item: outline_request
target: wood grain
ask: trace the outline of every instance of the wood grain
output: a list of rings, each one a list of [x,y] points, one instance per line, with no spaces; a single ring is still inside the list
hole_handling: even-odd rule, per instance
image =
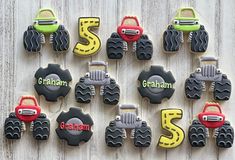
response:
[[[191,148],[186,137],[182,145],[177,148],[169,150],[162,149],[157,147],[157,143],[160,136],[163,132],[160,125],[160,110],[164,108],[180,108],[184,110],[183,119],[175,122],[183,128],[186,134],[191,120],[202,109],[203,105],[206,101],[211,101],[212,96],[207,93],[203,94],[202,99],[197,101],[190,101],[185,98],[184,93],[184,81],[197,66],[197,59],[200,55],[190,54],[188,46],[185,42],[179,53],[167,55],[162,52],[162,34],[179,7],[192,6],[199,12],[201,20],[209,33],[210,38],[208,50],[206,55],[211,55],[218,56],[220,60],[219,65],[223,72],[226,73],[233,83],[235,79],[234,69],[235,51],[235,16],[234,11],[235,5],[235,1],[231,0],[212,0],[208,1],[202,0],[127,0],[45,0],[9,0],[11,1],[0,0],[0,45],[0,107],[1,111],[0,116],[0,132],[3,133],[3,125],[5,119],[17,103],[20,96],[27,94],[37,95],[33,87],[35,71],[40,67],[46,67],[48,63],[58,63],[64,68],[68,68],[72,74],[73,80],[71,84],[72,88],[67,97],[55,103],[46,102],[44,98],[37,96],[43,111],[47,114],[51,121],[51,134],[49,140],[45,142],[38,142],[34,140],[30,132],[26,131],[21,139],[16,141],[12,141],[5,139],[4,135],[0,136],[0,160],[7,160],[95,160],[154,160],[152,159],[165,160],[179,159],[182,160],[197,160],[202,158],[209,160],[220,160],[235,159],[235,151],[234,147],[229,149],[217,149],[214,139],[210,138],[207,145],[203,148]],[[120,103],[133,103],[139,105],[141,117],[148,122],[152,129],[153,139],[150,148],[140,149],[134,147],[132,140],[126,139],[123,147],[116,149],[106,147],[104,139],[105,128],[108,124],[116,115],[116,108],[103,104],[102,98],[98,94],[93,98],[91,103],[85,105],[77,103],[74,98],[74,87],[79,78],[84,75],[87,70],[87,62],[93,60],[103,60],[109,62],[109,71],[112,77],[116,79],[121,88],[121,96]],[[39,54],[26,53],[23,47],[22,37],[23,33],[31,23],[40,7],[51,7],[56,12],[58,17],[69,31],[71,36],[71,47],[68,53],[64,54],[58,54],[53,52],[51,46],[47,43]],[[133,53],[128,52],[124,56],[122,60],[109,60],[106,55],[106,48],[105,44],[108,37],[115,31],[117,26],[124,15],[136,15],[144,29],[144,31],[152,41],[154,46],[154,54],[152,60],[144,62],[138,61]],[[57,126],[56,119],[60,112],[63,110],[67,111],[70,107],[82,107],[85,112],[91,114],[95,124],[93,128],[94,133],[90,141],[78,147],[70,147],[63,141],[59,140],[54,130]],[[148,69],[150,65],[162,65],[167,70],[171,70],[176,80],[175,86],[176,90],[171,99],[159,105],[151,105],[146,99],[142,99],[137,90],[137,78],[140,72],[144,69]],[[78,17],[82,16],[99,16],[101,19],[101,27],[96,32],[100,36],[102,43],[102,48],[98,54],[91,57],[85,58],[78,57],[73,55],[72,50],[78,39]],[[235,105],[234,92],[232,92],[231,99],[226,102],[222,102],[223,110],[230,122],[235,125],[234,111],[233,106]]]

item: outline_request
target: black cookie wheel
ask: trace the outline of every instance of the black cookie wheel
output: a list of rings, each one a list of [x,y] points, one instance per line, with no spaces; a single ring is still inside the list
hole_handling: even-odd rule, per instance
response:
[[[78,135],[74,135],[70,133],[66,130],[62,129],[58,126],[58,127],[56,130],[56,132],[59,138],[67,141],[68,145],[75,146],[79,146],[80,141],[81,142],[85,142],[89,141],[89,140],[93,134],[91,130],[82,130],[80,134]],[[62,122],[66,123],[67,122],[71,119],[74,118],[78,118],[83,124],[88,125],[91,127],[93,125],[93,121],[89,114],[84,114],[80,108],[70,108],[68,112],[61,112],[59,116],[58,116],[56,120],[60,126],[61,121]]]
[[[33,123],[33,137],[37,140],[47,140],[49,138],[50,132],[50,123],[49,119],[47,119],[45,114],[42,113]]]
[[[53,38],[52,40],[53,46],[54,51],[64,51],[68,50],[70,41],[70,37],[68,32],[64,27],[63,25],[60,25],[57,31],[53,33],[52,32]]]
[[[216,138],[216,145],[219,147],[224,148],[228,148],[232,147],[234,138],[234,130],[228,121],[226,121],[224,125],[218,129],[218,134]]]
[[[121,128],[117,128],[115,125],[115,122],[113,121],[112,120],[107,128],[106,126],[105,135],[105,141],[107,145],[107,146],[112,147],[121,147],[123,143],[123,130]]]
[[[142,122],[142,126],[139,128],[135,128],[134,139],[134,145],[137,147],[149,147],[151,143],[151,128],[147,126],[147,123],[146,122]]]
[[[22,124],[20,120],[16,117],[15,113],[10,113],[9,117],[7,118],[6,118],[4,126],[4,133],[6,138],[11,139],[20,139],[21,137],[21,128]]]
[[[111,79],[110,82],[110,84],[104,86],[103,102],[106,104],[114,105],[118,104],[120,96],[120,89],[118,83],[117,85],[114,79]]]
[[[149,40],[147,35],[142,35],[138,41],[137,40],[136,48],[137,46],[136,51],[136,53],[137,59],[142,60],[150,60],[152,58],[153,50],[153,46],[151,41]]]
[[[214,91],[214,99],[219,100],[229,100],[231,93],[232,85],[231,87],[231,82],[227,77],[226,75],[222,75],[222,80],[217,82],[215,82]]]
[[[158,93],[151,92],[147,87],[143,87],[143,85],[141,84],[140,85],[138,88],[138,90],[141,96],[144,97],[148,98],[152,104],[160,104],[164,98],[168,98],[169,99],[173,94],[175,90],[173,89],[175,88],[166,88],[162,91]],[[169,70],[168,72],[164,71],[163,67],[161,66],[151,66],[149,71],[142,71],[139,76],[138,79],[140,82],[141,83],[144,81],[144,80],[148,80],[151,76],[156,76],[156,75],[161,77],[166,83],[171,83],[171,84],[175,83],[175,80],[171,72]]]
[[[192,125],[189,127],[188,134],[189,141],[192,147],[201,147],[205,146],[206,142],[206,130],[205,126],[201,124],[198,120],[193,120]]]
[[[174,28],[171,24],[164,33],[163,36],[163,48],[165,52],[175,52],[179,50],[181,42],[182,33],[179,31],[174,29]]]
[[[48,67],[46,68],[39,68],[36,72],[34,77],[35,77],[37,81],[35,85],[34,86],[35,89],[39,95],[43,95],[47,101],[53,101],[51,102],[57,101],[57,98],[61,96],[64,97],[67,95],[71,88],[69,85],[69,83],[72,79],[70,72],[66,69],[67,70],[62,70],[58,64],[48,64]],[[67,85],[61,86],[60,87],[58,90],[49,90],[46,86],[46,85],[39,84],[38,81],[39,78],[45,79],[48,75],[50,75],[53,74],[57,75],[60,79],[62,81],[68,82],[67,83]]]
[[[121,59],[123,56],[124,50],[123,50],[124,48],[123,41],[119,35],[117,34],[119,33],[112,33],[111,37],[107,40],[106,45],[106,49],[107,55],[109,59]]]
[[[188,77],[185,82],[185,94],[187,98],[192,99],[200,99],[201,97],[202,91],[203,85],[202,87],[202,82],[198,80],[191,75],[189,79]]]
[[[33,28],[33,26],[29,26],[27,30],[24,32],[23,37],[23,42],[25,50],[27,50],[29,52],[39,52],[41,49],[41,40],[42,36],[41,33],[40,33]]]
[[[91,95],[92,97],[91,89],[91,85],[88,85],[83,82],[83,78],[81,78],[79,82],[76,84],[75,89],[75,98],[77,102],[82,103],[90,103],[91,101]]]
[[[207,50],[209,37],[207,32],[205,30],[204,26],[202,26],[201,25],[200,30],[192,32],[191,47],[191,51],[196,52],[205,52]]]

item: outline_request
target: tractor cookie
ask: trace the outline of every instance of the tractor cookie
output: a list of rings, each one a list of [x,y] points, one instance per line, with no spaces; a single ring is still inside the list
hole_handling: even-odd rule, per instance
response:
[[[23,42],[25,50],[29,52],[40,52],[43,43],[45,43],[45,35],[50,35],[50,43],[52,43],[53,50],[57,52],[62,51],[67,51],[69,47],[70,40],[68,31],[64,28],[64,26],[59,24],[58,20],[53,11],[53,10],[46,8],[44,8],[39,10],[33,24],[28,27],[27,31],[24,32],[23,38]]]
[[[124,52],[129,51],[127,50],[131,51],[129,48],[128,50],[128,44],[126,43],[132,43],[132,51],[136,53],[137,59],[142,60],[149,60],[152,58],[153,50],[152,42],[149,40],[147,35],[143,34],[143,29],[139,24],[137,17],[129,16],[125,16],[122,21],[121,25],[117,27],[117,34],[116,32],[112,33],[111,37],[107,40],[106,47],[107,55],[109,59],[121,59],[123,56]]]
[[[100,93],[103,97],[103,101],[105,104],[116,105],[119,101],[120,93],[120,89],[118,84],[116,84],[115,80],[111,78],[109,74],[107,69],[108,67],[108,63],[101,61],[94,61],[88,63],[88,71],[84,77],[80,78],[79,82],[76,84],[75,89],[75,97],[77,101],[77,102],[84,103],[90,103],[91,99],[91,97],[95,95],[95,86],[100,86]]]
[[[198,118],[197,120],[193,120],[192,124],[189,128],[188,133],[189,141],[192,147],[202,147],[206,145],[206,138],[210,136],[209,134],[209,130],[207,129],[214,129],[213,137],[216,139],[216,145],[221,148],[228,148],[232,147],[234,138],[234,132],[233,128],[230,124],[230,122],[225,120],[225,116],[222,112],[221,110],[221,106],[217,103],[206,103],[202,112],[198,114]]]
[[[165,32],[164,31],[163,38],[163,48],[165,52],[175,52],[179,51],[182,42],[183,43],[184,42],[183,33],[187,33],[189,34],[188,39],[189,44],[190,42],[190,48],[191,52],[196,53],[201,53],[206,51],[208,46],[209,37],[207,32],[204,27],[204,26],[199,23],[199,19],[197,16],[197,14],[194,9],[189,7],[190,8],[181,8],[178,10],[176,15],[172,21],[172,24],[170,24]]]
[[[77,108],[70,108],[68,112],[61,112],[59,116],[57,117],[58,127],[56,130],[56,132],[59,138],[67,141],[68,145],[75,146],[79,146],[79,143],[82,142],[88,142],[91,137],[93,133],[92,134],[91,128],[93,124],[93,120],[91,118],[89,114],[84,114],[81,109]]]
[[[108,147],[121,147],[123,144],[123,139],[127,137],[126,133],[126,129],[130,129],[131,131],[131,137],[134,141],[134,145],[137,147],[146,147],[150,146],[151,140],[151,129],[147,124],[145,121],[142,121],[138,114],[138,108],[133,105],[126,104],[122,105],[118,105],[118,114],[115,119],[115,120],[110,122],[105,131],[105,141]]]
[[[72,78],[69,71],[67,70],[62,70],[58,64],[48,64],[48,66],[47,68],[43,68],[41,67],[36,71],[35,76],[36,82],[34,86],[35,89],[38,94],[39,95],[43,95],[47,101],[57,101],[57,98],[60,97],[64,97],[67,95],[71,88],[69,85],[69,83],[72,79]]]
[[[138,90],[141,96],[146,98],[149,99],[150,103],[155,104],[160,104],[164,98],[168,98],[169,99],[173,94],[175,90],[174,91],[173,85],[175,82],[175,80],[171,72],[169,70],[168,72],[164,71],[163,67],[161,66],[152,66],[151,65],[150,70],[141,72],[138,78],[138,80],[140,83]]]
[[[192,99],[200,99],[202,94],[202,91],[206,91],[206,82],[210,82],[210,87],[209,91],[213,92],[214,98],[216,100],[229,100],[231,93],[231,81],[228,79],[226,74],[222,74],[222,73],[218,66],[218,59],[214,57],[201,57],[199,60],[200,66],[196,70],[194,73],[190,74],[190,77],[186,79],[185,84],[185,93],[187,98]]]
[[[34,132],[33,133],[33,137],[37,140],[46,140],[49,138],[50,130],[50,122],[48,118],[47,120],[46,114],[42,113],[41,114],[41,109],[37,102],[36,98],[33,96],[22,96],[19,105],[15,107],[15,112],[10,113],[8,118],[6,118],[4,126],[4,131],[6,138],[11,139],[20,139],[22,135],[22,132],[26,130],[26,126],[25,123],[31,123],[30,127],[30,131]]]

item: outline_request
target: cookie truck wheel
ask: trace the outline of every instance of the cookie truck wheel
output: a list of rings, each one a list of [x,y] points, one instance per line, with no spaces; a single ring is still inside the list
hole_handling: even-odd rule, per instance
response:
[[[112,147],[121,147],[123,143],[123,129],[119,128],[118,129],[115,125],[115,122],[113,121],[112,120],[107,128],[106,126],[105,135],[105,141],[107,145],[107,146]]]
[[[21,128],[22,124],[20,120],[16,117],[15,113],[10,113],[9,117],[7,118],[6,119],[4,125],[4,133],[6,138],[11,139],[20,139],[21,137]]]
[[[110,84],[104,86],[103,102],[106,104],[114,105],[118,104],[120,96],[120,89],[118,83],[117,85],[114,79],[111,79],[110,82]]]
[[[216,138],[216,145],[219,147],[224,148],[228,148],[232,147],[234,139],[234,130],[228,121],[226,121],[224,125],[222,127],[218,128],[218,134]]]
[[[142,122],[142,126],[138,128],[135,128],[134,139],[134,145],[137,147],[149,147],[151,143],[151,128],[147,126],[147,123],[146,122]]]
[[[181,42],[182,33],[179,31],[174,29],[174,28],[171,24],[164,33],[163,36],[163,48],[165,52],[175,52],[179,51],[180,46]]]
[[[232,86],[231,85],[231,81],[226,77],[228,76],[224,75],[222,76],[222,80],[217,82],[215,82],[214,91],[214,98],[217,100],[229,100],[231,94],[231,90]]]
[[[91,101],[92,92],[91,91],[91,85],[88,85],[84,83],[83,78],[81,78],[79,82],[76,84],[75,89],[75,98],[77,102],[82,103],[90,103]]]
[[[41,114],[33,123],[33,137],[37,140],[47,140],[49,138],[50,132],[50,123],[49,119],[46,118],[46,115],[41,113]]]
[[[27,50],[29,52],[39,52],[41,50],[42,34],[37,31],[32,27],[34,26],[29,26],[27,30],[27,31],[24,32],[23,37],[23,42],[25,50]]]
[[[205,146],[206,142],[206,130],[205,126],[201,124],[198,120],[193,120],[192,125],[189,127],[188,134],[189,141],[192,147],[201,147]]]
[[[188,77],[185,82],[185,94],[187,98],[192,99],[200,99],[201,97],[202,91],[203,85],[202,87],[202,82],[198,80],[191,75],[189,79]]]
[[[160,104],[164,98],[167,98],[168,99],[173,95],[174,91],[173,85],[175,82],[175,80],[171,72],[170,71],[166,72],[163,68],[162,66],[151,66],[149,71],[142,71],[139,76],[138,79],[140,83],[140,85],[138,88],[138,90],[141,96],[149,99],[150,103],[155,104]]]
[[[79,146],[80,142],[85,142],[89,141],[93,133],[91,128],[93,124],[93,121],[89,114],[84,114],[80,108],[70,108],[68,112],[61,112],[59,116],[58,116],[56,120],[58,123],[58,127],[56,130],[56,132],[59,138],[62,139],[66,140],[68,145],[75,146]]]
[[[200,29],[197,31],[192,32],[191,47],[191,51],[194,52],[205,52],[207,50],[209,37],[207,31],[206,33],[205,29],[203,25],[201,25]]]
[[[70,41],[69,33],[68,32],[64,27],[63,25],[60,25],[57,31],[53,33],[52,34],[52,39],[53,47],[54,51],[64,51],[68,50]]]
[[[38,94],[39,95],[43,95],[47,101],[53,101],[51,102],[57,101],[57,98],[63,96],[61,97],[65,97],[67,95],[71,88],[69,85],[69,83],[72,79],[70,72],[67,70],[62,70],[58,64],[48,64],[48,67],[46,68],[40,68],[36,71],[35,76],[36,82],[34,86],[35,89]]]
[[[142,60],[150,60],[152,58],[153,50],[153,46],[151,41],[149,40],[147,35],[142,35],[138,41],[137,40],[136,48],[137,46],[136,51],[136,53],[137,59]]]
[[[117,34],[119,33],[112,33],[111,37],[107,40],[106,45],[106,49],[107,55],[109,59],[121,59],[123,57],[124,49],[123,41],[119,35]]]

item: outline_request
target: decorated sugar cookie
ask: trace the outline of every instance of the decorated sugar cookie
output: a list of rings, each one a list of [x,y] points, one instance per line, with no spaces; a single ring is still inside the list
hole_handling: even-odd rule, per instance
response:
[[[147,71],[142,71],[139,76],[138,79],[140,83],[138,90],[141,96],[146,98],[149,99],[150,103],[155,104],[160,104],[164,98],[168,98],[168,99],[172,96],[174,92],[174,88],[173,85],[175,82],[175,80],[171,72],[170,71],[166,72],[163,68],[162,66],[151,66],[149,70]]]
[[[162,134],[159,140],[158,145],[159,146],[163,148],[168,148],[166,149],[174,148],[180,145],[183,141],[185,137],[185,135],[183,129],[173,123],[172,121],[176,119],[182,119],[183,113],[184,112],[180,109],[175,109],[171,108],[173,109],[162,109],[161,112],[161,124],[162,128],[170,133],[171,134],[169,136],[163,135]]]
[[[75,146],[79,146],[80,142],[88,142],[91,137],[93,133],[92,134],[92,129],[93,121],[89,114],[84,114],[80,108],[70,108],[68,112],[61,112],[59,116],[57,117],[58,127],[56,130],[56,132],[59,138],[67,141],[68,145]]]
[[[138,60],[149,60],[152,58],[153,50],[152,42],[149,40],[147,35],[143,34],[143,29],[140,25],[138,20],[137,17],[133,16],[125,16],[122,21],[121,25],[117,27],[117,32],[112,33],[111,37],[107,40],[106,46],[106,50],[108,58],[111,59],[121,59],[126,51],[131,51],[135,53]],[[132,43],[132,48],[128,48],[128,43]]]
[[[7,139],[20,139],[22,135],[22,133],[26,130],[26,126],[25,123],[30,123],[30,129],[33,133],[33,137],[37,140],[46,140],[49,138],[50,132],[50,122],[46,115],[47,114],[41,113],[41,109],[39,105],[38,104],[37,99],[33,96],[22,96],[19,103],[15,108],[15,112],[10,113],[8,118],[6,118],[4,126],[4,133]]]
[[[213,136],[216,140],[216,143],[217,147],[224,148],[228,148],[232,147],[234,139],[234,130],[232,126],[231,127],[230,122],[225,120],[225,116],[222,112],[221,110],[221,106],[217,103],[206,103],[202,112],[198,114],[197,119],[193,120],[192,124],[190,126],[188,131],[188,135],[189,141],[192,147],[202,147],[206,145],[206,139],[210,136],[208,128],[209,129],[214,129]]]
[[[103,101],[105,104],[114,105],[118,103],[119,101],[120,94],[120,90],[119,86],[113,78],[111,78],[108,72],[108,64],[107,62],[99,61],[93,61],[88,63],[88,71],[85,76],[80,78],[79,82],[76,84],[75,89],[75,97],[78,103],[88,103],[90,102],[92,97],[96,94],[95,90],[95,86],[100,86],[100,92],[99,92],[103,97]]]
[[[202,53],[206,51],[208,46],[209,37],[208,34],[203,25],[201,25],[197,14],[193,8],[189,7],[185,8],[181,8],[177,11],[176,15],[167,29],[164,33],[163,36],[163,48],[166,53],[175,52],[179,51],[181,45],[184,41],[183,33],[184,34],[188,34],[188,38],[187,42],[189,42],[191,52],[198,53]]]
[[[98,28],[100,25],[100,18],[98,17],[80,17],[78,20],[79,25],[78,29],[80,40],[75,46],[73,50],[74,54],[80,56],[90,56],[96,53],[100,50],[101,46],[101,42],[99,37],[93,32],[92,31],[93,28]]]
[[[192,99],[200,99],[202,94],[202,91],[206,91],[206,85],[208,81],[210,85],[210,87],[209,91],[212,92],[215,100],[229,100],[231,93],[232,85],[231,87],[231,82],[228,78],[226,74],[223,74],[219,68],[218,61],[218,59],[214,57],[201,57],[199,60],[200,66],[196,70],[194,73],[190,74],[190,77],[186,79],[185,84],[185,93],[187,98]]]
[[[45,43],[45,35],[50,35],[50,43],[52,43],[53,50],[57,52],[63,51],[67,51],[69,47],[70,39],[68,31],[66,30],[64,26],[59,24],[59,22],[52,9],[46,8],[42,8],[38,12],[33,24],[28,27],[27,31],[24,32],[23,38],[23,42],[25,50],[29,52],[40,52],[42,47],[42,44]]]
[[[68,93],[71,87],[70,88],[69,83],[72,79],[72,78],[69,71],[67,70],[62,70],[58,64],[48,64],[48,67],[46,68],[40,68],[36,71],[35,76],[36,82],[34,86],[34,87],[36,91],[39,95],[43,95],[47,101],[57,101],[57,98],[61,96],[61,97],[65,97]]]
[[[131,129],[131,133],[130,137],[133,138],[134,144],[137,147],[146,147],[150,146],[152,137],[151,130],[151,128],[146,124],[148,123],[144,121],[139,117],[138,112],[138,108],[134,105],[129,104],[125,104],[123,105],[119,105],[118,108],[118,114],[115,119],[108,124],[110,125],[106,127],[105,134],[105,141],[108,147],[121,147],[123,144],[123,138],[127,138],[127,134],[126,129]]]

